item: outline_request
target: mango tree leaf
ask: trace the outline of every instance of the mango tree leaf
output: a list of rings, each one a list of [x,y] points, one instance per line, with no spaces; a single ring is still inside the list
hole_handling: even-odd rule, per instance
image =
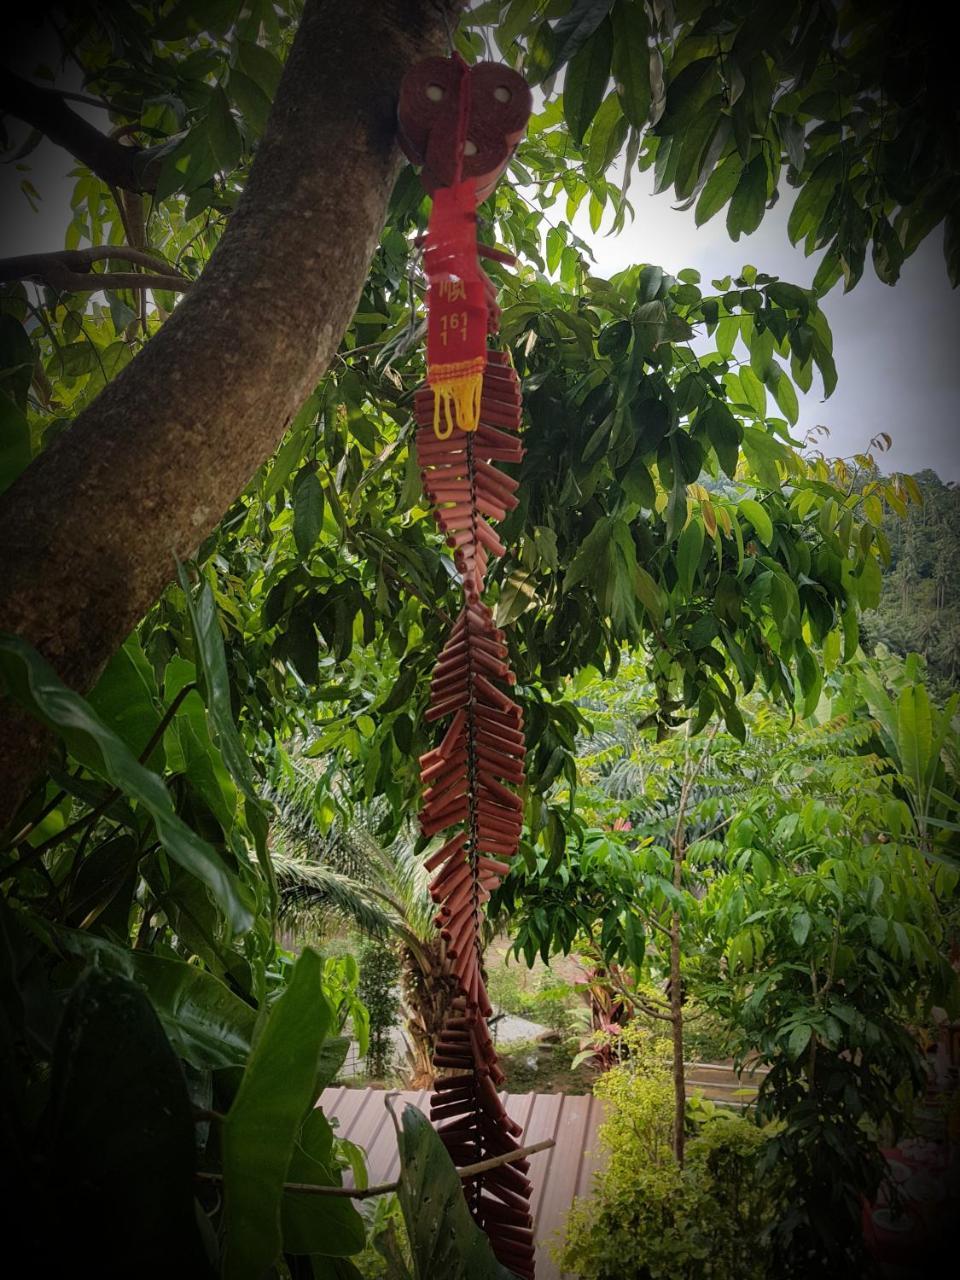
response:
[[[322,989],[323,961],[309,947],[300,956],[286,989],[274,1005],[247,1064],[238,1092],[223,1125],[223,1158],[226,1222],[224,1280],[259,1280],[281,1255],[281,1208],[283,1188],[298,1132],[315,1098],[321,1049],[334,1021],[332,1011]]]
[[[742,171],[728,209],[726,224],[729,235],[736,242],[742,233],[749,234],[756,230],[762,220],[766,199],[767,169],[764,157],[761,152]]]
[[[647,124],[651,106],[650,53],[647,42],[648,21],[645,9],[641,6],[629,5],[623,0],[617,0],[611,15],[614,39],[612,58],[612,68],[623,113],[629,122],[638,130]]]
[[[170,795],[159,777],[141,765],[120,738],[103,724],[83,698],[65,686],[49,665],[20,638],[0,635],[0,684],[6,693],[62,737],[73,756],[117,787],[128,799],[136,801],[150,814],[156,826],[157,835],[167,854],[208,887],[234,930],[242,933],[254,923],[248,893],[210,845],[192,832],[175,812]]]
[[[197,965],[119,946],[85,932],[63,928],[56,931],[57,942],[68,953],[89,962],[107,972],[124,977],[145,991],[175,1051],[184,1059],[200,1069],[243,1065],[249,1053],[256,1016],[255,1010],[238,997],[219,979]]]
[[[609,79],[613,41],[611,23],[605,19],[570,62],[565,74],[563,95],[564,115],[574,141],[580,144],[603,99]]]
[[[551,64],[542,79],[546,79],[574,57],[603,21],[612,6],[613,0],[573,0],[569,10],[552,28],[552,44],[553,56]]]
[[[415,1107],[406,1104],[398,1125],[389,1098],[387,1102],[397,1128],[401,1164],[398,1195],[409,1237],[416,1280],[515,1280],[515,1276],[495,1259],[487,1238],[470,1216],[457,1172],[439,1137],[426,1117]]]
[[[316,543],[323,525],[324,503],[323,490],[317,475],[315,464],[309,464],[298,473],[293,485],[294,537],[300,555],[306,557]]]

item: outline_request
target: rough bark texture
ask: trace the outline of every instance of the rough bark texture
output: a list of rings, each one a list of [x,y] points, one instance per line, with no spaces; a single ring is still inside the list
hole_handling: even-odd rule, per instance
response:
[[[34,645],[74,689],[85,691],[174,575],[176,559],[190,556],[277,445],[291,417],[324,372],[354,312],[382,226],[401,158],[395,143],[395,110],[400,79],[413,62],[444,47],[443,13],[433,0],[309,0],[243,198],[202,278],[147,347],[0,500],[0,547],[4,552],[0,590],[0,630],[16,633]],[[8,707],[0,707],[0,830],[9,820],[44,760],[46,745],[34,725]]]

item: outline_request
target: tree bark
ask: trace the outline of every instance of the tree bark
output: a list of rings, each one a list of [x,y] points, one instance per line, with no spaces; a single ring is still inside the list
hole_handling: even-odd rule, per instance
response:
[[[204,274],[152,341],[0,499],[0,627],[37,647],[69,686],[85,692],[174,575],[176,559],[189,558],[276,447],[289,421],[326,369],[355,310],[386,215],[388,200],[402,160],[395,142],[395,112],[400,80],[413,61],[444,49],[444,10],[435,0],[308,0],[243,197]],[[8,706],[0,706],[0,831],[8,823],[46,757],[46,743],[36,725]],[[452,14],[458,0],[442,0]]]

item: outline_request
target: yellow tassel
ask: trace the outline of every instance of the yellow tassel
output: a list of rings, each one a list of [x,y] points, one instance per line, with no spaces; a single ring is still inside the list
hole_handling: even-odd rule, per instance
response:
[[[450,378],[439,378],[432,383],[434,391],[434,413],[433,430],[438,439],[448,439],[455,426],[466,432],[476,431],[479,424],[483,377],[482,371]]]

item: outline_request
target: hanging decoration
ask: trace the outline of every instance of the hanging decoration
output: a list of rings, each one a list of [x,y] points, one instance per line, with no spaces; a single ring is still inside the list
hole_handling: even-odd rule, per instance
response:
[[[468,66],[456,52],[449,58],[430,58],[416,65],[402,82],[399,111],[400,142],[434,200],[423,250],[427,284],[427,383],[415,395],[416,445],[423,487],[454,556],[465,601],[434,669],[426,718],[442,730],[438,745],[420,758],[424,797],[420,820],[423,834],[443,841],[427,862],[448,969],[459,987],[435,1050],[436,1077],[430,1116],[455,1164],[462,1166],[518,1150],[522,1128],[508,1116],[497,1092],[504,1080],[487,1022],[492,1012],[485,986],[480,928],[484,906],[517,852],[521,828],[524,743],[522,710],[504,689],[514,684],[503,636],[482,598],[490,559],[506,550],[491,524],[517,506],[517,481],[494,465],[522,460],[520,384],[508,353],[488,345],[498,330],[499,312],[494,287],[480,265],[480,255],[512,262],[510,256],[477,244],[476,206],[492,191],[523,133],[533,104],[529,87],[518,73],[492,62]],[[470,1213],[487,1234],[498,1260],[524,1280],[535,1276],[528,1161],[518,1159],[463,1182]]]

